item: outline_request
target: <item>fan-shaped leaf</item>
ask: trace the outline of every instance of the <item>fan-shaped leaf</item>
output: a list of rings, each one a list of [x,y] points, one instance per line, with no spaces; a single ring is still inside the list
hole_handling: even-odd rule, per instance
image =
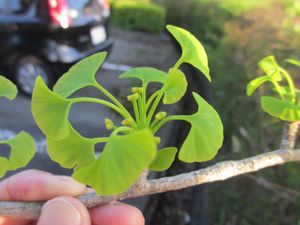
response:
[[[82,88],[87,86],[91,86],[97,83],[95,79],[96,72],[97,72],[104,60],[107,54],[106,52],[101,52],[92,55],[80,61],[70,68],[68,72],[67,72],[58,80],[53,89],[54,92],[64,97],[68,97],[69,96],[76,91]]]
[[[168,30],[174,37],[178,42],[180,44],[182,51],[182,55],[180,59],[181,62],[189,63],[190,64],[198,69],[206,76],[209,81],[211,81],[211,78],[209,74],[208,60],[207,57],[205,50],[201,43],[199,42],[195,36],[194,36],[189,32],[181,28],[174,26],[170,25],[166,25]]]
[[[155,171],[162,171],[166,170],[170,167],[174,160],[177,152],[177,148],[175,147],[166,147],[168,148],[164,148],[158,151],[156,157],[149,167],[150,170]]]
[[[279,118],[282,120],[287,121],[293,122],[300,121],[300,107],[299,105],[297,106],[289,102],[286,102],[279,99],[267,96],[263,96],[262,98],[261,96],[261,105],[264,111],[274,117]]]
[[[187,87],[187,83],[185,75],[179,70],[174,68],[169,70],[168,78],[166,82],[163,87],[164,93],[163,103],[166,104],[171,104],[175,103],[181,99],[184,95],[186,91]]]
[[[268,81],[271,81],[270,77],[266,76],[262,76],[264,77],[259,77],[250,81],[248,85],[247,86],[247,95],[249,96],[253,94],[253,93],[259,86]]]
[[[33,92],[32,99],[32,110],[33,116],[36,122],[45,135],[54,139],[58,140],[63,139],[69,135],[68,116],[71,104],[71,101],[63,98],[60,96],[50,91],[45,84],[41,77],[37,77],[36,84]]]
[[[15,170],[22,167],[26,166],[30,161],[33,157],[35,153],[35,143],[33,138],[27,133],[22,131],[15,137],[11,139],[7,140],[2,140],[1,139],[0,144],[6,144],[10,146],[10,154],[8,158],[0,157],[0,177],[4,175],[8,170]]]
[[[280,69],[280,67],[276,61],[274,56],[272,55],[271,55],[264,58],[260,61],[259,60],[258,65],[263,72],[268,76],[276,81],[280,81],[282,80],[282,76],[279,69]]]
[[[219,149],[222,145],[223,139],[223,126],[220,118],[218,114],[213,107],[208,104],[202,97],[195,93],[192,93],[198,105],[198,111],[194,114],[187,116],[182,116],[182,119],[185,120],[191,124],[191,128],[189,133],[180,150],[179,155],[179,159],[185,162],[200,162],[207,161],[215,157]]]
[[[92,163],[95,159],[94,147],[96,143],[93,139],[86,138],[82,136],[69,124],[70,133],[67,137],[61,140],[58,140],[47,137],[47,147],[50,158],[54,161],[58,163],[63,167],[68,168],[72,168],[74,167],[79,168],[83,167]]]
[[[9,80],[2,76],[0,76],[0,97],[5,97],[11,100],[13,100],[16,96],[18,91],[17,90],[16,86]]]
[[[104,148],[103,152],[97,160],[88,166],[74,172],[73,177],[79,181],[89,185],[96,190],[97,193],[101,195],[107,195],[118,194],[124,191],[136,182],[143,170],[147,169],[155,157],[156,153],[156,146],[154,142],[154,138],[152,132],[147,129],[135,132],[135,133],[123,136],[116,135],[112,135]]]
[[[165,82],[167,79],[167,74],[164,72],[153,68],[147,67],[141,67],[137,68],[134,68],[127,71],[120,75],[119,78],[123,79],[124,78],[136,78],[141,80],[144,86],[151,82],[165,83]]]

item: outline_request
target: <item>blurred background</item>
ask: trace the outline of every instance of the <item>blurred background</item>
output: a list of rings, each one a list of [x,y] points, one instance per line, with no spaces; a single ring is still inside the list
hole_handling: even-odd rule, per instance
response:
[[[165,30],[165,24],[173,24],[187,29],[199,39],[207,51],[212,79],[211,85],[196,71],[187,65],[182,68],[190,81],[189,92],[179,105],[170,109],[171,112],[192,113],[195,109],[190,99],[191,90],[202,94],[219,112],[225,127],[225,139],[224,144],[217,157],[211,162],[187,165],[176,161],[171,169],[165,173],[153,176],[165,176],[189,171],[210,165],[218,161],[233,159],[239,159],[275,149],[279,146],[282,123],[261,111],[258,97],[264,93],[263,87],[251,97],[247,97],[245,93],[247,83],[260,74],[256,63],[267,55],[275,55],[279,63],[290,72],[299,88],[300,84],[299,68],[291,67],[284,63],[284,58],[299,58],[300,34],[300,0],[153,0],[48,0],[0,0],[0,39],[1,73],[12,79],[18,85],[21,92],[15,101],[0,100],[0,139],[12,137],[21,130],[27,130],[34,136],[38,145],[38,154],[28,167],[47,170],[60,174],[70,174],[49,160],[46,153],[46,146],[44,138],[32,119],[30,107],[30,97],[36,76],[40,74],[50,87],[66,69],[80,59],[95,52],[105,50],[109,52],[109,56],[97,75],[97,80],[110,90],[115,95],[125,98],[133,81],[118,80],[118,75],[131,67],[144,66],[155,67],[165,71],[172,67],[178,58],[181,51]],[[132,203],[141,207],[149,224],[174,225],[188,224],[197,225],[258,225],[263,224],[282,225],[300,225],[300,165],[292,163],[249,175],[245,175],[225,181],[156,196]],[[93,105],[77,106],[72,110],[70,119],[76,128],[85,136],[95,136],[105,134],[104,118],[116,116],[106,109]],[[184,124],[170,127],[161,134],[166,139],[165,144],[180,146],[189,128]],[[84,88],[78,95],[101,97],[95,89]]]

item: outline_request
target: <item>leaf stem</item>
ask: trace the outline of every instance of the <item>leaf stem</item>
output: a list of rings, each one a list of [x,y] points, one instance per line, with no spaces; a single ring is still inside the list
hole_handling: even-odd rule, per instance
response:
[[[175,64],[173,68],[178,69],[182,63],[182,58],[181,56]]]
[[[138,128],[141,128],[139,127],[140,123],[140,117],[139,110],[137,104],[137,100],[133,100],[132,103],[134,110],[135,117]]]
[[[154,113],[164,93],[161,88],[159,91],[159,93],[156,98],[150,110],[148,116],[147,114],[146,122],[146,126],[147,128],[150,124]]]
[[[100,143],[107,142],[109,139],[109,137],[102,137],[98,138],[93,138],[93,141],[96,143]]]
[[[127,117],[131,116],[127,109],[117,100],[114,96],[101,85],[97,82],[95,82],[94,86],[99,90],[106,96],[114,103],[123,111],[127,114],[126,118]]]
[[[278,83],[278,82],[271,80],[271,82],[272,82],[280,97],[284,102],[285,100],[285,98],[283,94],[282,93],[281,88],[282,88]]]
[[[283,75],[286,79],[288,83],[291,93],[292,97],[291,95],[291,100],[294,104],[296,95],[294,83],[292,79],[288,73],[287,71],[282,68],[280,68],[280,72],[281,71]]]
[[[152,94],[148,100],[146,104],[146,112],[145,112],[146,114],[151,104],[155,98],[157,96],[158,96],[161,90],[161,89],[157,91]]]
[[[112,132],[112,135],[116,135],[121,132],[128,131],[129,134],[130,131],[134,131],[134,129],[130,127],[126,126],[121,126],[117,128]]]
[[[160,121],[157,125],[155,125],[152,129],[153,134],[155,134],[165,123],[176,120],[186,120],[186,116],[184,115],[171,115],[173,116],[169,116]]]
[[[117,112],[126,119],[128,116],[126,112],[125,112],[121,109],[112,103],[104,100],[100,99],[85,97],[81,97],[77,98],[74,98],[70,99],[72,103],[87,102],[100,104],[108,107],[116,111]]]

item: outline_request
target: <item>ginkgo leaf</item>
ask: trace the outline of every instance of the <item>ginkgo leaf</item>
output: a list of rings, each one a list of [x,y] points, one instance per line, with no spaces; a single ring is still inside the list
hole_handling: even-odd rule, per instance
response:
[[[295,59],[286,59],[288,60],[284,60],[287,62],[298,67],[300,67],[300,61]]]
[[[282,76],[279,69],[280,69],[280,67],[276,61],[274,56],[273,55],[269,55],[271,56],[268,56],[259,61],[258,64],[259,68],[268,76],[276,81],[280,81],[282,80]]]
[[[26,166],[33,157],[35,153],[35,148],[36,148],[34,140],[28,133],[21,131],[17,136],[13,138],[8,140],[2,141],[0,142],[3,143],[8,144],[10,147],[10,155],[8,159],[8,170],[13,170]]]
[[[34,140],[28,133],[22,131],[16,136],[15,137],[8,140],[2,140],[1,139],[0,144],[5,144],[9,145],[10,149],[10,154],[8,158],[0,157],[0,177],[4,175],[7,171],[11,170],[15,170],[22,167],[26,166],[30,161],[33,157],[35,153],[35,148],[36,148]]]
[[[170,25],[166,25],[168,30],[174,37],[178,42],[180,45],[182,50],[182,54],[181,57],[179,61],[181,62],[188,63],[200,70],[207,78],[211,82],[211,78],[209,72],[208,62],[207,55],[204,48],[200,42],[199,42],[195,36],[194,36],[189,32],[181,28],[174,26]]]
[[[5,158],[4,157],[0,157],[0,178],[4,176],[8,169],[8,160]]]
[[[163,171],[168,169],[172,164],[175,158],[177,152],[177,148],[175,147],[166,147],[168,148],[164,148],[158,151],[156,157],[149,167],[150,170],[155,171]]]
[[[2,76],[0,76],[0,97],[5,97],[9,99],[9,100],[13,100],[16,96],[18,91],[17,92],[17,87],[9,80]]]
[[[127,71],[120,75],[119,78],[123,79],[124,78],[136,78],[141,80],[143,84],[143,86],[145,86],[150,82],[152,82],[165,83],[167,79],[167,74],[164,72],[154,68],[146,67],[137,67],[139,68],[134,68]]]
[[[75,168],[73,167],[79,168],[83,167],[91,163],[95,160],[95,156],[94,149],[96,142],[92,139],[83,137],[69,124],[70,133],[66,138],[59,140],[54,139],[47,136],[47,145],[48,153],[51,159],[56,162],[60,164],[63,168]]]
[[[266,112],[270,115],[274,117],[279,118],[282,120],[293,122],[300,121],[300,106],[295,105],[289,102],[283,101],[279,99],[272,97],[266,96],[262,96],[261,99],[261,105],[264,111]]]
[[[263,77],[259,77],[255,79],[251,80],[247,86],[247,92],[246,92],[248,96],[252,95],[255,90],[264,83],[268,81],[272,81],[270,77],[266,76],[261,76]]]
[[[96,72],[97,72],[104,60],[107,54],[106,52],[100,52],[83,59],[70,68],[57,82],[53,88],[53,91],[61,96],[66,97],[70,96],[71,94],[80,89],[87,86],[91,86],[97,83],[95,79]]]
[[[45,135],[54,139],[58,140],[63,139],[69,135],[68,115],[71,105],[71,101],[63,98],[55,93],[51,92],[45,84],[41,77],[37,77],[36,84],[32,96],[32,110],[33,116],[36,122]]]
[[[206,102],[199,94],[193,93],[193,95],[197,103],[198,107],[198,111],[191,115],[185,116],[181,116],[182,120],[188,121],[191,125],[191,128],[188,135],[181,148],[179,154],[179,159],[185,162],[201,162],[210,160],[215,157],[215,156],[222,145],[223,139],[223,126],[220,118],[218,114],[213,107]]]
[[[140,130],[128,135],[121,136],[117,135],[112,135],[105,146],[103,151],[97,160],[88,166],[78,170],[75,170],[73,177],[77,180],[91,186],[99,195],[108,195],[119,194],[124,191],[135,183],[143,171],[147,169],[156,156],[156,147],[153,135],[151,131],[147,129],[143,130]]]
[[[187,83],[185,75],[179,70],[174,68],[170,69],[168,74],[168,78],[163,87],[164,93],[163,103],[166,104],[171,104],[175,103],[181,99],[184,95],[186,92],[187,87]]]

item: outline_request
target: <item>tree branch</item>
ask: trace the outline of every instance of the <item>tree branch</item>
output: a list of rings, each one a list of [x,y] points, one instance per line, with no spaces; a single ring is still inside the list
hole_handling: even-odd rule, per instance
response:
[[[170,191],[207,183],[224,180],[243,174],[257,171],[265,168],[290,162],[300,161],[300,150],[277,150],[271,152],[258,155],[244,159],[235,161],[224,161],[203,169],[170,177],[166,177],[147,181],[139,185],[139,189],[132,188],[125,192],[119,195],[109,196],[99,196],[95,193],[88,193],[77,198],[88,207],[92,207],[112,201],[138,197],[142,196]],[[44,203],[42,202],[0,202],[0,215],[23,218],[37,219],[38,218]]]

